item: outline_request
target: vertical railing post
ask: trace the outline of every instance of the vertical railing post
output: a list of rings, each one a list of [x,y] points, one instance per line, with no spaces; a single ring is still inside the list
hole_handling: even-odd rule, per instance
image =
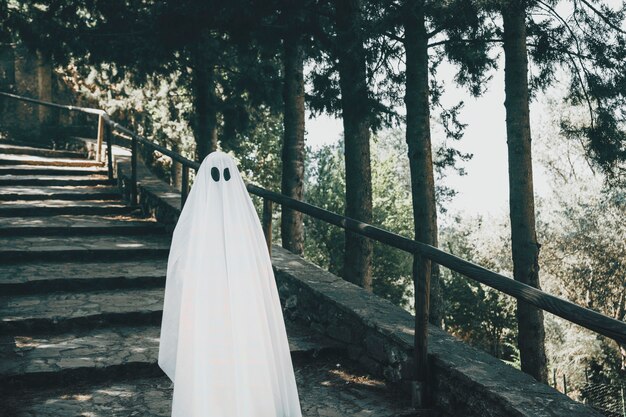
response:
[[[113,180],[113,166],[112,143],[112,129],[110,125],[105,128],[105,135],[107,147],[107,156],[108,174],[109,180]]]
[[[136,206],[138,203],[138,199],[137,176],[137,139],[133,134],[132,138],[131,151],[131,196],[131,205]]]
[[[425,408],[428,404],[427,392],[428,369],[428,347],[429,301],[430,283],[431,261],[417,254],[413,254],[413,276],[415,296],[415,322],[414,345],[414,356],[416,381],[414,381],[412,389],[412,404],[414,408]]]
[[[102,148],[105,131],[105,127],[104,118],[102,114],[101,113],[98,117],[98,127],[97,136],[96,157],[96,161],[98,162],[102,162]]]
[[[186,165],[181,163],[182,167],[181,190],[181,210],[183,208],[187,198],[189,191],[189,167]]]
[[[272,201],[267,198],[263,198],[263,206],[262,223],[263,231],[265,236],[266,242],[270,256],[271,256],[272,234],[272,208],[273,204]]]

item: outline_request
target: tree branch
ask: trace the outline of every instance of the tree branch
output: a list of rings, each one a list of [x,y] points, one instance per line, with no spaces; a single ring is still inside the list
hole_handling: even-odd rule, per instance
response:
[[[390,32],[384,32],[383,34],[393,40],[403,43],[405,39],[404,37]]]
[[[573,30],[561,15],[553,8],[548,4],[540,0],[537,3],[543,6],[545,10],[549,11],[557,20],[561,21],[565,28],[567,29],[575,43],[578,53],[576,57],[579,61],[582,71],[585,75],[585,79],[588,79],[588,74],[582,61],[579,55],[582,55],[580,45],[576,36]],[[594,126],[593,107],[583,79],[580,73],[574,57],[566,51],[564,51],[568,56],[572,63],[574,70],[573,72],[579,81],[586,101],[590,116],[590,122],[592,129]]]
[[[625,31],[618,26],[613,23],[608,17],[586,0],[577,0],[589,8],[602,20],[610,27],[615,30],[619,32],[619,33],[626,34],[626,31]]]
[[[467,39],[453,40],[449,39],[431,43],[427,45],[429,48],[448,44],[453,43],[466,43],[470,44],[483,43],[500,43],[504,41],[499,38],[492,38],[490,39]]]
[[[567,49],[554,47],[548,47],[547,49],[551,51],[561,52],[562,53],[567,54],[571,56],[574,56],[580,59],[592,60],[594,59],[592,56],[586,55],[572,51],[571,51]],[[539,45],[532,43],[527,43],[527,46],[534,47],[532,48],[537,48]]]
[[[429,39],[444,31],[445,30],[443,26],[438,28],[430,32],[426,35]]]

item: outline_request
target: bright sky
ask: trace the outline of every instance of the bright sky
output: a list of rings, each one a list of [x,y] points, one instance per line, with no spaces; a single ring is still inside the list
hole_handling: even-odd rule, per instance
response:
[[[460,122],[467,124],[463,139],[455,145],[464,152],[472,153],[474,157],[465,164],[466,176],[460,176],[454,172],[450,172],[445,183],[459,192],[449,208],[468,214],[500,215],[508,212],[508,173],[504,97],[504,80],[503,71],[499,70],[494,73],[486,92],[482,97],[475,99],[461,89],[457,88],[452,80],[454,73],[451,67],[444,67],[443,63],[437,75],[440,80],[446,80],[446,93],[443,99],[444,104],[454,104],[461,100],[466,103],[460,114]],[[320,116],[315,119],[306,119],[307,144],[316,147],[337,141],[343,130],[341,120],[326,116]],[[540,166],[534,165],[535,193],[541,195],[548,192],[548,186]],[[536,103],[531,106],[531,124],[534,112],[542,112],[541,104]]]

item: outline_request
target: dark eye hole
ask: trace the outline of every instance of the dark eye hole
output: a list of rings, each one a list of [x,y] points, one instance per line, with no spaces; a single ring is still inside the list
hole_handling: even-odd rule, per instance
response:
[[[225,181],[229,181],[231,177],[230,172],[228,167],[224,169],[223,176]]]
[[[214,181],[218,182],[220,178],[220,173],[218,168],[217,167],[213,167],[211,170],[211,175]]]

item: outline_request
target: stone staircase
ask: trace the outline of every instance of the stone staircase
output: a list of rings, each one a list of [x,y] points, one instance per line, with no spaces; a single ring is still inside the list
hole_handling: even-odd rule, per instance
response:
[[[0,416],[170,416],[172,385],[156,365],[167,256],[169,251],[170,235],[164,227],[151,219],[142,217],[141,211],[124,203],[115,182],[109,179],[105,167],[75,152],[39,148],[3,142],[0,146]],[[348,360],[334,343],[297,324],[287,321],[287,328],[303,411],[305,416],[383,416],[412,415],[405,401],[385,388],[383,383],[360,371],[358,365]]]

